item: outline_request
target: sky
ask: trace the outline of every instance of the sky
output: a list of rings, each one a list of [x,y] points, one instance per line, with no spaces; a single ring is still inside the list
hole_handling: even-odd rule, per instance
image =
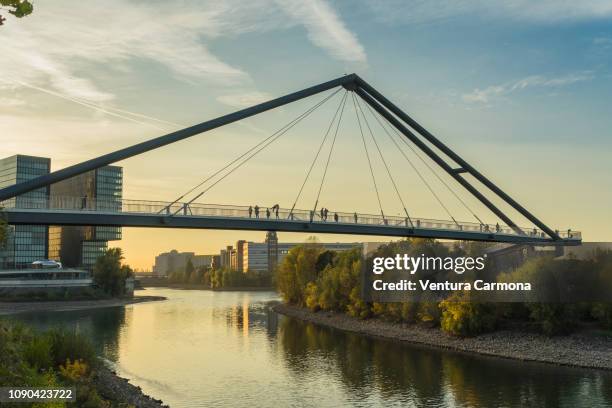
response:
[[[612,4],[608,1],[485,1],[471,0],[387,1],[261,0],[249,1],[36,1],[34,14],[18,20],[9,15],[0,32],[0,158],[19,153],[51,157],[54,170],[355,71],[538,217],[553,228],[581,230],[585,241],[612,241],[610,214],[612,206],[612,114]],[[171,201],[330,94],[326,93],[122,162],[125,199]],[[343,96],[340,92],[275,142],[197,200],[208,203],[291,207],[330,121]],[[381,213],[350,96],[319,202],[330,210]],[[497,220],[456,185],[451,186],[473,210],[469,212],[414,155],[410,157],[446,206],[447,212],[370,116],[372,128],[406,206],[413,216],[441,219],[455,218],[473,222],[472,211],[490,223]],[[211,254],[239,239],[264,240],[264,232],[193,231],[125,228],[121,246],[130,265],[149,271],[156,254],[173,249]],[[373,143],[366,141],[385,214],[403,214],[403,209]],[[299,200],[296,208],[313,208],[324,167],[327,143]],[[321,241],[361,241],[364,237],[318,236]],[[279,234],[281,241],[303,242],[307,235]],[[529,221],[516,217],[518,224],[529,226]]]

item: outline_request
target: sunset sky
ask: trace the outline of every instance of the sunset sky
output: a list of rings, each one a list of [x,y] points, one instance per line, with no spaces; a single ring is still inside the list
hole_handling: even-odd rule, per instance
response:
[[[54,170],[354,71],[359,74],[550,226],[581,230],[585,241],[612,241],[610,214],[612,206],[612,5],[611,1],[444,1],[299,1],[295,0],[229,1],[36,1],[34,14],[19,20],[9,17],[0,31],[0,158],[19,153],[51,157]],[[326,96],[320,95],[119,163],[124,169],[124,198],[171,201]],[[341,93],[197,201],[209,203],[290,207],[340,99]],[[351,103],[347,103],[344,120],[319,204],[332,210],[380,213]],[[149,270],[156,254],[173,249],[212,254],[239,239],[263,240],[265,232],[155,230],[125,229],[122,242],[128,264]],[[377,136],[412,216],[449,219],[410,167],[379,130]],[[403,211],[379,160],[374,163],[385,213],[395,215]],[[324,165],[319,162],[296,207],[312,209]],[[455,217],[471,222],[470,214],[440,185],[435,186]],[[489,222],[497,220],[463,192],[470,205]],[[322,241],[362,241],[361,237],[319,236]],[[280,233],[281,241],[304,241],[306,235]],[[517,216],[520,225],[531,225]]]

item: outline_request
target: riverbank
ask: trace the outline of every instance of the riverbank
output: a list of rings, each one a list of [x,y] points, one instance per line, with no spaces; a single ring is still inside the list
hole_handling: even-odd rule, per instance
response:
[[[167,300],[162,296],[135,296],[132,298],[118,298],[90,300],[43,301],[31,302],[24,301],[14,302],[0,302],[0,316],[20,313],[40,311],[66,311],[101,308],[122,306],[146,302]]]
[[[275,287],[257,287],[253,286],[237,287],[232,287],[210,288],[209,286],[202,284],[171,283],[157,284],[147,284],[146,283],[142,284],[143,289],[150,288],[166,288],[171,289],[194,290],[201,290],[220,291],[218,292],[227,291],[275,291]]]
[[[107,400],[140,408],[162,408],[169,407],[161,401],[144,394],[141,388],[129,383],[129,380],[119,376],[113,371],[106,367],[101,367],[95,373],[93,377],[93,381],[99,394]]]
[[[548,337],[540,334],[511,330],[503,330],[467,338],[454,337],[437,328],[430,328],[417,325],[398,324],[375,319],[361,320],[341,313],[331,312],[312,312],[305,308],[282,304],[273,306],[274,311],[280,314],[328,327],[373,337],[390,339],[396,341],[437,347],[451,350],[526,361],[532,361],[571,366],[612,370],[612,337],[581,333],[576,333],[568,336]]]

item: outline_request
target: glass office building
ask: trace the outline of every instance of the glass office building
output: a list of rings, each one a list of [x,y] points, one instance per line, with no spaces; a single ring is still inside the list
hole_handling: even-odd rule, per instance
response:
[[[108,241],[120,240],[122,236],[121,227],[93,226],[52,226],[49,231],[49,258],[60,260],[64,266],[92,269],[97,258],[105,252],[108,247]],[[123,172],[121,167],[115,166],[106,166],[54,184],[51,189],[51,197],[67,197],[79,199],[87,209],[100,211],[119,211],[121,207],[123,180]]]
[[[0,267],[4,269],[21,268],[26,267],[34,261],[48,258],[48,227],[36,225],[18,225],[9,227],[7,239],[4,245],[0,250]],[[50,169],[50,158],[22,155],[14,155],[0,160],[0,188],[6,187],[29,180],[48,173]],[[49,187],[40,188],[3,202],[2,206],[6,208],[46,208],[49,194]]]

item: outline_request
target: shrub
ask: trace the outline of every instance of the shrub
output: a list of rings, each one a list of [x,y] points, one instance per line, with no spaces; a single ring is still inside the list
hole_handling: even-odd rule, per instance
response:
[[[612,303],[595,303],[592,307],[591,313],[594,318],[601,322],[603,328],[608,329],[612,329]]]
[[[495,327],[496,320],[494,308],[489,304],[471,301],[469,292],[455,292],[453,295],[441,302],[439,306],[442,313],[441,322],[441,328],[445,331],[452,334],[460,336],[473,336],[491,330]]]
[[[77,334],[77,333],[58,330],[54,330],[49,333],[51,348],[51,354],[54,366],[58,367],[63,364],[68,360],[73,361],[80,360],[91,367],[97,366],[98,362],[94,348],[90,341],[86,338]]]
[[[69,359],[67,359],[65,364],[59,366],[59,371],[62,376],[70,381],[75,382],[85,378],[88,373],[89,369],[87,364],[82,360],[78,360],[72,361]]]
[[[27,343],[25,345],[23,349],[23,354],[25,359],[28,364],[37,369],[47,369],[53,367],[53,362],[51,356],[51,342],[47,336],[35,336]]]
[[[574,304],[552,303],[531,303],[526,305],[530,312],[530,317],[539,324],[543,333],[549,336],[569,333],[576,326],[576,308]]]

